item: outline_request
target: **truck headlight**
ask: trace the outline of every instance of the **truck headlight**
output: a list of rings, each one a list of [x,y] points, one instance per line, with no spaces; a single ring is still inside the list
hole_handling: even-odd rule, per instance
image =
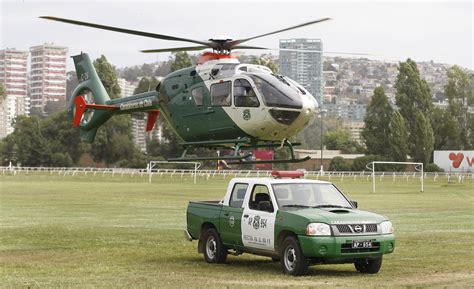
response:
[[[324,223],[311,223],[307,225],[306,231],[306,235],[311,236],[330,236],[331,234],[331,230],[329,225]]]
[[[381,232],[383,234],[393,234],[394,232],[394,228],[391,222],[389,221],[385,221],[380,224]]]

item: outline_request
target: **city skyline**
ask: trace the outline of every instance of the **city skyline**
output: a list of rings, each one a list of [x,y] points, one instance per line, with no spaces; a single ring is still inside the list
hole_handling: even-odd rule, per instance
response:
[[[95,57],[105,54],[112,64],[121,67],[148,62],[167,60],[170,54],[145,55],[137,51],[144,49],[180,46],[183,42],[170,42],[52,22],[37,18],[42,15],[51,15],[152,32],[204,40],[219,34],[229,34],[235,38],[243,38],[324,17],[332,17],[331,21],[255,40],[248,44],[273,48],[277,48],[279,39],[290,38],[320,38],[325,44],[325,50],[332,51],[375,54],[368,58],[390,61],[399,61],[411,58],[417,61],[431,61],[458,65],[472,70],[472,2],[382,2],[303,2],[295,4],[288,2],[207,2],[190,3],[182,2],[137,3],[129,2],[113,3],[109,1],[96,3],[82,2],[10,1],[1,3],[1,48],[16,48],[21,50],[40,43],[50,42],[70,48],[70,56],[84,51]],[[275,20],[261,21],[262,16],[270,12]],[[174,13],[160,13],[164,11],[180,12],[180,18]],[[228,12],[231,17],[214,17]],[[68,60],[68,70],[72,70],[72,62]],[[245,54],[254,54],[258,51],[249,51]],[[270,50],[273,55],[278,51]],[[226,9],[232,4],[232,10]]]

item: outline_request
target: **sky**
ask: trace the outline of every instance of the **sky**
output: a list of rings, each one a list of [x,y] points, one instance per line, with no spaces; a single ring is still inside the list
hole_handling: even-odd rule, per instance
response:
[[[70,1],[10,1],[0,0],[0,49],[9,48],[27,50],[32,46],[50,42],[69,47],[70,56],[85,51],[95,58],[103,54],[117,67],[121,67],[169,59],[170,53],[144,54],[138,50],[193,45],[188,43],[147,38],[39,19],[38,16],[54,16],[137,30],[200,40],[205,40],[217,35],[228,35],[235,39],[253,36],[329,16],[330,21],[250,41],[245,44],[274,48],[278,47],[279,39],[294,38],[313,38],[322,39],[325,51],[373,54],[369,58],[395,62],[411,58],[417,61],[431,61],[458,65],[473,70],[473,1],[458,2],[454,1],[325,1],[208,1]],[[72,59],[68,64],[68,69],[72,69]],[[252,50],[245,54],[259,53]],[[275,55],[279,51],[270,51]]]

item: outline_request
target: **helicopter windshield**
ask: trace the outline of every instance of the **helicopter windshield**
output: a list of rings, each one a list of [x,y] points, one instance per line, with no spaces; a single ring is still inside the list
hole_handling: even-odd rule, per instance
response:
[[[271,74],[248,74],[253,80],[259,92],[262,96],[267,106],[272,107],[279,107],[297,109],[302,109],[302,101],[298,90],[289,83],[283,76],[279,76]]]

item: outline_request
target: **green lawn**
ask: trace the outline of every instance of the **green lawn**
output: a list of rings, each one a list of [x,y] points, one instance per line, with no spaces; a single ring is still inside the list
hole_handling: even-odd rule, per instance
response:
[[[352,264],[312,266],[307,276],[297,278],[282,275],[279,263],[273,263],[270,259],[246,254],[238,257],[229,256],[227,265],[206,264],[196,249],[197,243],[184,240],[185,217],[187,201],[220,199],[224,194],[228,178],[199,179],[195,186],[189,177],[155,177],[152,184],[147,183],[147,176],[82,176],[65,176],[31,173],[13,176],[0,174],[0,287],[133,287],[261,287],[276,286],[385,287],[472,286],[474,282],[474,183],[471,179],[461,183],[449,183],[444,179],[427,179],[424,193],[419,193],[419,183],[414,179],[393,181],[389,178],[377,183],[377,194],[371,193],[371,183],[365,178],[331,178],[352,199],[358,201],[360,208],[388,216],[396,227],[397,246],[395,253],[385,256],[381,272],[375,276],[357,274]]]

